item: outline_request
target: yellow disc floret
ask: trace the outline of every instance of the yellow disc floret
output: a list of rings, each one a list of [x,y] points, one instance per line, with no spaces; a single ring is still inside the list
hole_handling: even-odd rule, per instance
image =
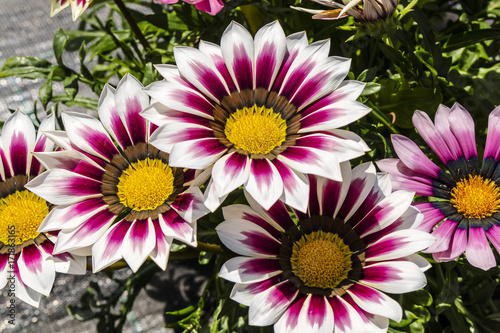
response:
[[[349,248],[337,234],[321,231],[317,231],[303,236],[301,239],[294,243],[290,260],[293,272],[306,286],[327,289],[332,289],[338,286],[340,282],[347,278],[349,272],[352,268],[352,263],[351,258],[352,252]]]
[[[123,205],[137,211],[150,210],[154,210],[165,202],[174,190],[174,176],[172,170],[169,165],[160,160],[147,158],[131,164],[121,175],[117,187],[117,195]]]
[[[286,140],[286,131],[287,127],[286,122],[279,113],[275,113],[272,108],[267,108],[263,106],[259,107],[255,106],[251,107],[246,107],[237,110],[227,119],[225,127],[225,133],[226,137],[236,148],[244,150],[254,154],[266,154],[270,152],[275,148],[281,145]]]
[[[467,218],[479,218],[477,219],[488,217],[499,211],[500,205],[500,190],[496,184],[490,179],[485,179],[481,176],[474,175],[470,175],[468,179],[463,179],[456,183],[455,187],[451,190],[451,198],[450,202],[457,210],[461,214]]]
[[[49,211],[46,201],[26,189],[22,191],[17,191],[0,200],[0,242],[7,245],[19,245],[28,240],[36,238],[40,234],[37,231]]]

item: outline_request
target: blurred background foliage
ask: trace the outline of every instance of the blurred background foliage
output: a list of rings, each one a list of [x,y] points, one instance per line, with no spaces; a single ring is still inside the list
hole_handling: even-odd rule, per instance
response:
[[[175,64],[173,48],[179,45],[196,46],[201,39],[219,44],[222,33],[232,20],[239,22],[253,33],[266,23],[278,20],[287,34],[305,30],[310,41],[331,39],[331,55],[353,58],[349,78],[367,82],[360,100],[374,110],[368,116],[349,126],[351,130],[361,135],[373,150],[352,164],[395,156],[390,141],[390,134],[401,133],[423,144],[413,128],[411,118],[416,109],[429,113],[432,117],[440,103],[451,106],[458,101],[474,116],[480,146],[484,143],[489,112],[500,103],[500,1],[472,0],[401,0],[393,17],[374,23],[359,23],[350,18],[329,21],[312,19],[310,14],[293,10],[290,6],[314,9],[329,9],[308,0],[236,0],[224,1],[224,8],[215,16],[211,16],[184,2],[167,6],[153,1],[94,0],[93,5],[80,17],[78,30],[58,30],[52,42],[56,63],[34,56],[15,57],[7,60],[0,71],[0,77],[15,76],[26,79],[44,79],[39,91],[39,102],[34,104],[32,111],[36,118],[47,111],[59,116],[61,111],[77,107],[92,112],[97,110],[98,97],[106,83],[114,85],[127,73],[131,73],[146,85],[161,78],[154,68],[154,64]],[[425,289],[404,295],[393,296],[403,305],[404,319],[399,323],[392,322],[389,332],[500,332],[500,292],[498,267],[485,272],[471,266],[463,259],[447,263],[436,263],[427,255],[434,267],[427,272],[428,285]],[[168,326],[182,332],[272,332],[272,327],[260,328],[247,326],[247,309],[229,299],[231,284],[216,276],[226,256],[194,251],[181,244],[175,247],[170,265],[175,265],[175,259],[198,257],[199,264],[204,265],[210,278],[201,297],[186,308],[167,313]],[[102,295],[97,284],[90,284],[80,303],[67,306],[68,313],[80,321],[99,317],[98,332],[119,332],[138,292],[159,269],[150,261],[137,273],[124,280],[115,279],[112,269],[106,273],[120,285],[112,295]],[[223,220],[220,209],[198,221],[198,240],[220,245],[214,227]],[[79,68],[70,68],[63,62],[65,53],[77,53],[81,62]],[[242,191],[230,194],[224,205],[245,201]],[[84,84],[96,95],[89,97],[80,96],[79,91]],[[61,88],[62,94],[54,94],[56,84]]]

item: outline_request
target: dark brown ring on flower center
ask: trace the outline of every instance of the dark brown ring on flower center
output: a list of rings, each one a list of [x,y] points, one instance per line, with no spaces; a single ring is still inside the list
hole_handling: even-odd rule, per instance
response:
[[[285,98],[272,91],[261,88],[254,90],[246,90],[239,92],[235,92],[228,96],[225,96],[213,111],[214,120],[210,122],[216,138],[229,149],[229,153],[235,151],[254,159],[261,159],[265,158],[271,160],[275,158],[287,148],[295,144],[295,140],[299,137],[298,133],[300,126],[301,114],[297,112],[297,108]],[[279,114],[286,123],[286,139],[281,145],[276,147],[266,154],[255,154],[243,149],[236,148],[233,143],[228,140],[225,133],[225,129],[226,123],[231,114],[244,108],[253,108],[254,106],[259,107],[263,107],[274,110],[273,112]]]
[[[159,160],[168,165],[168,160],[169,154],[161,151],[149,144],[144,143],[140,143],[133,146],[129,146],[123,151],[123,155],[119,154],[114,155],[110,163],[106,165],[104,174],[101,180],[102,182],[101,189],[103,196],[103,201],[109,205],[108,210],[114,214],[119,216],[126,213],[124,219],[128,221],[133,221],[137,219],[145,219],[150,218],[155,219],[161,214],[171,209],[170,205],[175,201],[179,194],[186,190],[186,186],[184,186],[184,168],[171,168],[174,177],[173,186],[173,190],[164,203],[160,205],[154,210],[137,210],[131,209],[122,204],[117,194],[120,177],[124,171],[128,169],[131,164],[148,159]]]

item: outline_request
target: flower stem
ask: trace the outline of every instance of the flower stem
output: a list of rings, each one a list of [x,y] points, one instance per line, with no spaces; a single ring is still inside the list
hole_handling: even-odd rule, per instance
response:
[[[152,49],[150,45],[136,23],[128,9],[126,7],[122,0],[114,0],[115,3],[118,7],[127,21],[131,28],[133,32],[140,42],[144,48],[146,50],[150,50]]]

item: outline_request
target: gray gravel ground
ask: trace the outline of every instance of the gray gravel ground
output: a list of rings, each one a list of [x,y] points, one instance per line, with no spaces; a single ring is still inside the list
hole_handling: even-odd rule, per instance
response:
[[[96,331],[96,320],[81,322],[66,315],[65,305],[78,303],[89,282],[94,281],[106,292],[111,292],[117,285],[103,273],[92,274],[88,271],[85,276],[72,276],[57,274],[54,287],[49,298],[43,297],[39,309],[34,308],[16,299],[16,326],[8,324],[7,305],[11,299],[7,297],[5,290],[0,290],[0,332],[10,333],[33,332],[74,332],[83,333]],[[52,50],[52,37],[59,27],[66,29],[76,29],[78,24],[71,21],[71,10],[67,8],[54,17],[50,18],[50,0],[0,0],[0,67],[10,57],[34,55],[55,62]],[[165,272],[157,273],[138,297],[125,325],[124,332],[173,332],[163,327],[165,323],[164,311],[178,309],[196,303],[206,279],[200,272],[196,264],[191,262],[187,264],[171,263]],[[42,82],[38,80],[25,80],[13,77],[0,78],[0,120],[5,120],[9,114],[8,109],[20,109],[27,113],[33,111],[33,103],[38,97],[38,90]],[[76,66],[78,59],[78,54],[65,55],[65,63]],[[132,272],[127,268],[115,273],[122,279]],[[83,92],[91,97],[91,92]]]

